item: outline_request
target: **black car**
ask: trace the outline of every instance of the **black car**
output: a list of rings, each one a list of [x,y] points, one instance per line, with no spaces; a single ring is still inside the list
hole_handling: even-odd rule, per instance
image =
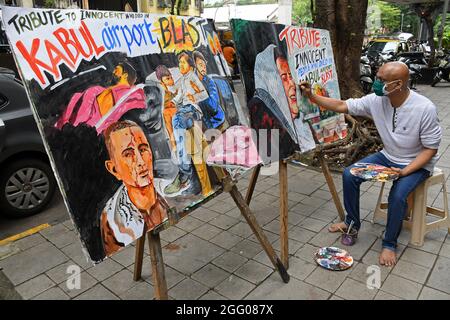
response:
[[[26,217],[42,211],[52,198],[55,191],[55,179],[40,135],[32,114],[26,92],[21,82],[15,75],[14,71],[4,68],[0,68],[0,212],[1,216],[18,217]]]

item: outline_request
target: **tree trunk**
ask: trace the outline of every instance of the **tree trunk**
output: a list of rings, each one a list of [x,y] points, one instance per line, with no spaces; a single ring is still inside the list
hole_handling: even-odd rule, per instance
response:
[[[431,53],[429,61],[429,67],[432,67],[434,65],[435,57],[434,29],[434,24],[439,13],[442,8],[442,3],[432,3],[430,4],[416,4],[412,6],[412,7],[417,14],[425,23],[427,28],[428,38],[428,43],[430,47]]]
[[[318,28],[326,29],[330,31],[337,71],[339,79],[340,90],[342,98],[359,97],[363,95],[359,82],[360,74],[360,60],[366,22],[368,0],[315,0],[314,19],[314,26]]]

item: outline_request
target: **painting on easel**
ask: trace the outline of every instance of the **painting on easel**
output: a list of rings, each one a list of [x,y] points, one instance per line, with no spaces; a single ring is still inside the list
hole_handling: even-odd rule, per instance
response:
[[[248,132],[248,113],[239,105],[213,24],[205,19],[137,13],[82,10],[36,9],[2,7],[3,21],[18,66],[65,203],[89,258],[96,263],[120,250],[142,236],[144,232],[164,228],[175,223],[189,211],[216,195],[221,189],[218,168],[207,165],[206,158],[212,164],[219,163],[224,169],[239,167],[251,168],[258,161],[252,142],[234,143],[234,149],[216,141],[228,140],[220,137],[227,130]],[[252,152],[252,157],[240,157],[228,163],[228,150],[240,155]],[[214,155],[209,154],[214,139]],[[231,133],[228,141],[234,141]]]
[[[231,23],[240,67],[245,86],[252,127],[258,130],[265,129],[279,129],[279,149],[274,151],[279,153],[279,158],[284,159],[296,152],[306,152],[315,148],[316,144],[313,134],[319,143],[330,143],[346,137],[347,129],[344,116],[328,111],[313,103],[301,95],[300,86],[300,81],[307,81],[311,83],[315,94],[338,98],[340,97],[338,82],[331,44],[329,32],[325,30],[289,26],[278,24],[232,19]],[[313,133],[308,122],[312,125]]]

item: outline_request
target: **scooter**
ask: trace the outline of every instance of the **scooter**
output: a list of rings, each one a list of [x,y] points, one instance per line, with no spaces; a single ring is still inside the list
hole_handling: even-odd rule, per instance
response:
[[[450,54],[447,54],[446,56],[442,53],[437,57],[441,57],[440,62],[438,69],[431,85],[433,87],[442,80],[446,80],[446,81],[450,82]]]
[[[410,81],[409,86],[411,89],[415,89],[419,79],[423,77],[422,73],[422,69],[427,68],[427,64],[428,65],[423,52],[406,52],[398,55],[398,61],[403,62],[407,65],[409,70],[410,76]]]
[[[362,56],[360,62],[360,82],[364,93],[367,94],[371,92],[373,83],[371,66],[369,58],[366,56]]]

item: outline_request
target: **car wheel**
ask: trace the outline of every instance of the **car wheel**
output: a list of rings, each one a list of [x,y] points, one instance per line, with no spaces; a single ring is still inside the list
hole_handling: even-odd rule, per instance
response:
[[[41,160],[32,158],[12,162],[1,169],[0,176],[0,211],[2,215],[14,218],[20,218],[33,215],[42,211],[52,198],[55,190],[56,183],[50,165]]]

